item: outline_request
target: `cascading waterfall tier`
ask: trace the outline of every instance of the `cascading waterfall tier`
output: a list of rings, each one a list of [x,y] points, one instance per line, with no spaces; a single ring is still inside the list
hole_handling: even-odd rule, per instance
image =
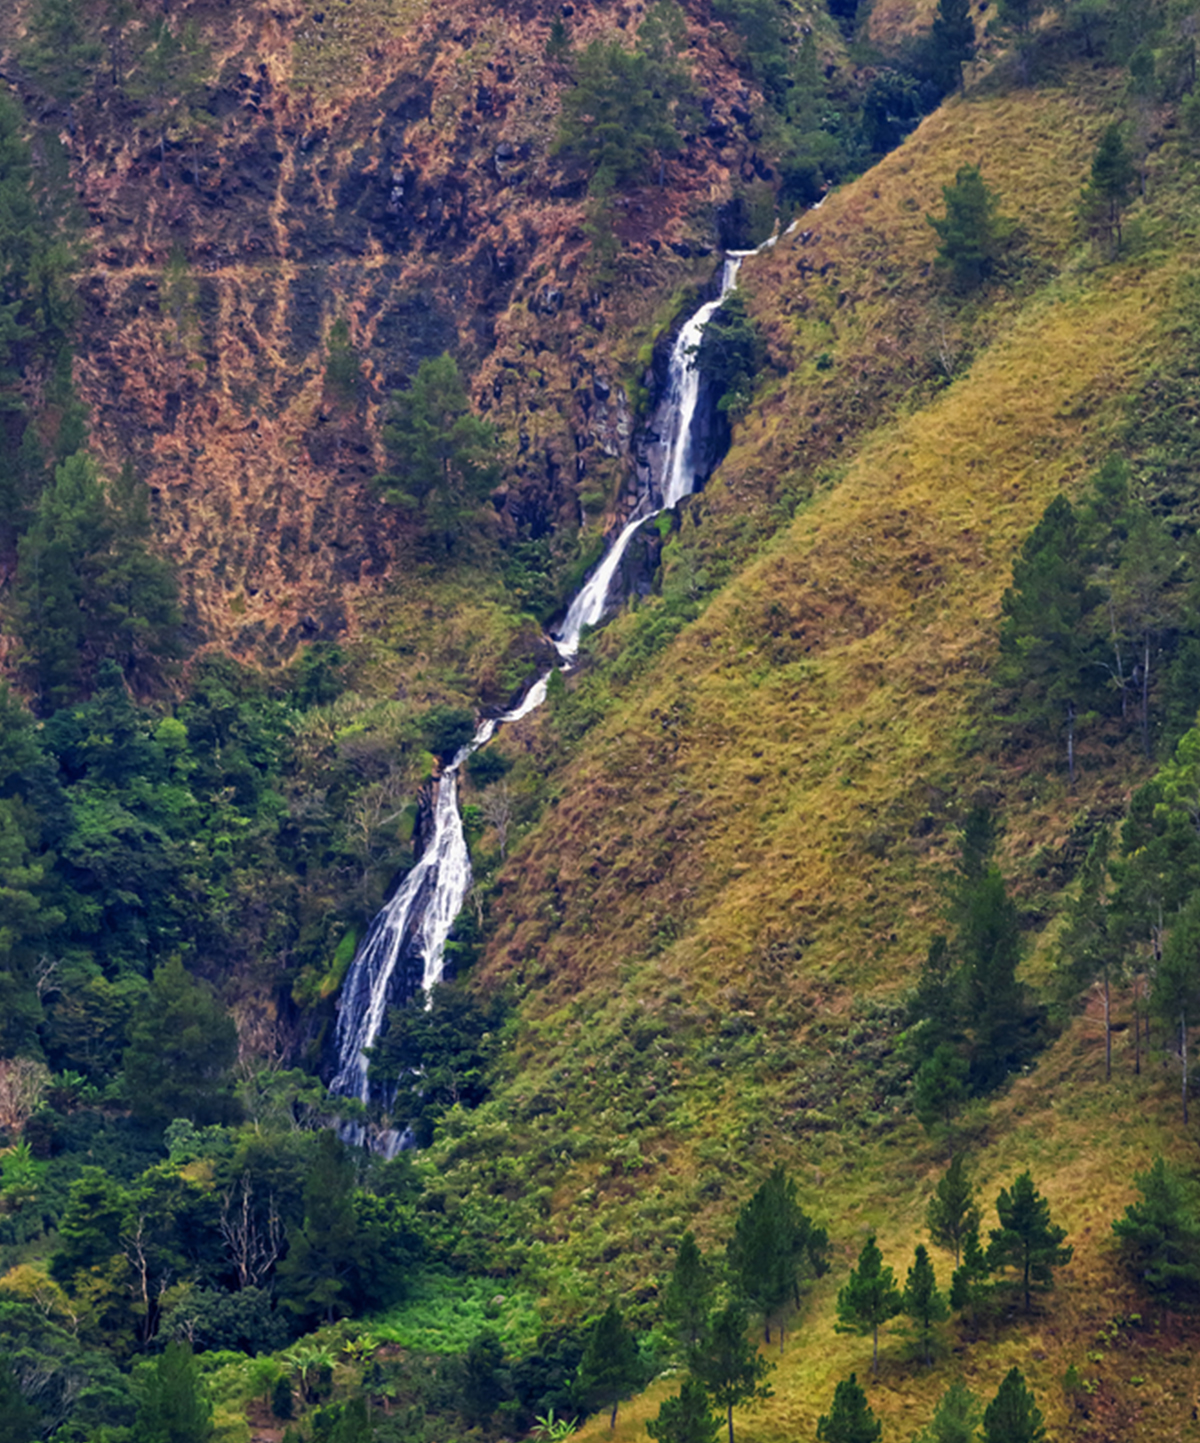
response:
[[[446,942],[472,882],[470,863],[457,802],[458,773],[466,759],[490,740],[500,726],[521,720],[544,703],[549,673],[535,682],[516,709],[482,723],[473,738],[442,771],[434,784],[433,837],[391,900],[376,916],[352,963],[339,1000],[335,1040],[339,1067],[329,1086],[332,1093],[369,1101],[367,1050],[377,1041],[387,1009],[422,989],[427,993],[442,977]],[[735,284],[742,258],[755,252],[730,252],[725,258],[718,297],[703,304],[681,329],[671,350],[665,408],[668,418],[661,491],[657,508],[643,503],[618,534],[613,544],[574,598],[561,625],[550,635],[566,671],[577,654],[583,629],[598,624],[605,615],[617,570],[634,535],[646,521],[692,494],[699,479],[693,457],[693,428],[702,382],[695,358],[704,328]],[[402,1141],[394,1132],[381,1140],[384,1150],[393,1151]],[[358,1141],[362,1130],[350,1128]]]
[[[535,683],[517,707],[500,717],[484,720],[469,744],[458,753],[434,783],[433,834],[417,863],[385,907],[377,914],[353,960],[339,1000],[335,1042],[340,1067],[330,1083],[330,1092],[367,1102],[369,1094],[367,1049],[377,1040],[388,1007],[422,989],[426,994],[442,978],[445,944],[472,882],[471,867],[457,801],[458,773],[468,757],[491,739],[499,725],[520,720],[544,703],[549,675]]]
[[[753,252],[735,252],[725,256],[718,296],[700,307],[680,329],[670,354],[664,410],[668,418],[660,504],[655,508],[637,507],[604,557],[573,600],[559,629],[551,634],[560,655],[567,664],[577,655],[583,628],[597,625],[605,615],[615,576],[635,534],[647,520],[678,503],[694,491],[698,478],[693,457],[693,425],[700,396],[701,376],[695,360],[705,327],[735,285],[742,259]]]

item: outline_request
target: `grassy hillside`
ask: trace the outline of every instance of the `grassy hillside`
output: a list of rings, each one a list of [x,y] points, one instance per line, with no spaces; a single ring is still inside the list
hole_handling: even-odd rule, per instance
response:
[[[743,1438],[810,1437],[839,1377],[869,1364],[869,1347],[832,1334],[835,1294],[869,1229],[902,1277],[945,1153],[925,1138],[907,1107],[895,1009],[939,925],[955,821],[982,790],[1008,820],[1001,862],[1043,919],[1056,905],[1031,862],[1094,812],[1112,812],[1139,769],[1090,770],[1072,795],[1047,757],[1032,770],[1003,763],[980,734],[1002,598],[1017,550],[1055,494],[1074,494],[1119,436],[1127,399],[1161,353],[1178,281],[1190,264],[1189,152],[1177,139],[1156,150],[1136,245],[1107,265],[1077,230],[1076,203],[1102,128],[1119,113],[1121,77],[1064,61],[1051,63],[1036,88],[1017,88],[1003,71],[929,118],[906,144],[744,270],[743,285],[777,360],[720,473],[667,550],[662,596],[610,626],[597,645],[593,672],[574,683],[601,717],[552,788],[549,807],[500,877],[485,973],[514,986],[522,1008],[505,1091],[432,1151],[431,1163],[464,1219],[483,1220],[505,1195],[536,1243],[517,1250],[563,1308],[575,1273],[642,1286],[669,1266],[669,1246],[685,1225],[723,1242],[732,1213],[776,1159],[787,1163],[833,1234],[836,1259],[780,1364],[774,1399],[744,1413]],[[1033,1327],[1005,1326],[952,1360],[988,1398],[1013,1362],[1023,1367],[1055,1432],[1127,1438],[1188,1436],[1193,1366],[1175,1319],[1095,1337],[1139,1306],[1114,1258],[1109,1222],[1133,1196],[1132,1173],[1183,1142],[1172,1112],[1176,1073],[1159,1060],[1138,1080],[1119,1045],[1117,1078],[1105,1085],[1096,1016],[1081,1016],[1009,1092],[970,1116],[985,1202],[1028,1166],[1072,1236],[1076,1258]],[[958,167],[977,160],[1017,229],[1003,273],[981,296],[955,299],[932,267],[935,239],[925,220]],[[893,1439],[925,1423],[951,1372],[923,1376],[893,1345],[871,1398]],[[731,555],[747,562],[664,651],[649,643],[681,577]],[[1060,1386],[1069,1364],[1104,1377],[1083,1419]],[[530,729],[529,746],[550,748],[573,717],[569,705]],[[668,1389],[662,1384],[618,1426],[632,1440]],[[520,1159],[487,1184],[467,1168],[483,1154]],[[633,679],[615,658],[648,645],[653,660]],[[1042,972],[1036,917],[1026,940]]]

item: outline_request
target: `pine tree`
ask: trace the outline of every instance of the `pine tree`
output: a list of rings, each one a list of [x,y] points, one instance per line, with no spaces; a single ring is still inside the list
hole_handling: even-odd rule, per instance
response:
[[[747,1336],[747,1319],[744,1311],[734,1303],[714,1315],[706,1345],[693,1361],[693,1373],[703,1385],[711,1400],[726,1411],[729,1443],[734,1443],[733,1408],[752,1399],[770,1397],[772,1390],[764,1381],[773,1366],[761,1358]]]
[[[920,1066],[914,1078],[913,1093],[913,1105],[917,1118],[927,1130],[932,1131],[939,1125],[948,1127],[969,1097],[969,1066],[966,1060],[953,1045],[943,1041]]]
[[[863,1390],[858,1384],[855,1373],[837,1384],[830,1413],[819,1418],[817,1433],[818,1443],[878,1443],[882,1433],[882,1424],[876,1419]]]
[[[684,1351],[684,1355],[689,1361],[702,1346],[707,1335],[712,1304],[713,1286],[710,1271],[703,1258],[692,1231],[688,1231],[681,1239],[671,1277],[665,1291],[664,1312]]]
[[[1167,598],[1171,578],[1179,562],[1179,547],[1162,521],[1143,506],[1130,506],[1122,518],[1127,531],[1120,548],[1120,558],[1110,586],[1110,603],[1113,628],[1124,632],[1136,661],[1135,675],[1140,704],[1137,709],[1144,757],[1151,758],[1150,708],[1154,658],[1159,650],[1158,640],[1163,630],[1174,620]],[[1128,711],[1122,694],[1123,713]]]
[[[902,1310],[914,1325],[924,1361],[928,1364],[932,1362],[933,1344],[936,1325],[950,1315],[945,1295],[937,1288],[935,1272],[924,1244],[919,1244],[915,1251],[914,1261],[908,1272],[902,1299]]]
[[[150,525],[146,490],[127,469],[111,489],[102,481],[93,458],[80,451],[57,467],[53,481],[39,497],[31,526],[20,541],[14,608],[23,644],[22,666],[48,712],[88,694],[104,659],[116,660],[129,682],[146,687],[163,681],[170,661],[181,653],[174,567],[149,551]]]
[[[1001,1189],[996,1205],[1001,1227],[990,1232],[987,1259],[989,1268],[1012,1267],[1020,1272],[1026,1312],[1031,1310],[1031,1290],[1035,1283],[1047,1288],[1052,1286],[1054,1268],[1070,1263],[1074,1247],[1064,1245],[1066,1230],[1051,1224],[1049,1203],[1036,1189],[1027,1171],[1018,1177],[1010,1190]]]
[[[1172,1306],[1195,1307],[1200,1301],[1200,1191],[1193,1180],[1169,1165],[1160,1155],[1147,1172],[1134,1175],[1142,1197],[1126,1207],[1124,1215],[1113,1223],[1113,1230],[1120,1241],[1126,1259],[1151,1294]]]
[[[1120,248],[1122,238],[1121,227],[1121,214],[1128,204],[1136,176],[1136,167],[1123,137],[1120,125],[1113,122],[1103,133],[1092,164],[1089,180],[1084,190],[1080,205],[1081,216],[1095,234],[1108,244],[1113,254]]]
[[[140,693],[162,688],[174,674],[173,664],[183,655],[177,572],[173,563],[152,551],[153,533],[149,489],[128,463],[105,491],[112,528],[112,549],[96,561],[96,602],[91,602],[105,639],[93,647],[117,662],[128,684]]]
[[[138,1443],[207,1443],[214,1435],[211,1406],[205,1397],[198,1367],[189,1344],[171,1340],[148,1376],[137,1422]]]
[[[872,1374],[878,1373],[878,1329],[901,1311],[903,1298],[897,1287],[893,1270],[884,1264],[873,1234],[867,1240],[845,1286],[839,1292],[837,1302],[838,1321],[835,1326],[837,1331],[871,1335],[873,1339]]]
[[[1075,780],[1075,733],[1078,714],[1087,709],[1104,675],[1086,620],[1103,598],[1089,580],[1090,559],[1083,529],[1071,503],[1061,495],[1052,500],[1013,564],[1013,583],[1003,596],[997,680],[1013,723],[1032,732],[1053,735],[1061,731],[1064,740],[1069,784]]]
[[[1200,1012],[1200,891],[1189,898],[1174,920],[1154,976],[1151,1005],[1169,1027],[1177,1028],[1178,1045],[1181,1068],[1181,1116],[1185,1127],[1189,1119],[1189,1032]]]
[[[663,1401],[656,1419],[646,1421],[647,1434],[658,1443],[715,1443],[721,1432],[721,1420],[712,1413],[704,1386],[694,1377],[689,1376],[684,1379],[679,1395]]]
[[[656,156],[661,161],[677,153],[682,142],[675,114],[690,98],[691,80],[685,64],[676,57],[670,26],[644,27],[645,37],[636,49],[628,49],[620,39],[595,39],[578,55],[575,67],[576,85],[564,95],[555,152],[577,155],[590,170],[592,191],[601,196],[647,179]]]
[[[1001,1384],[996,1396],[984,1411],[982,1443],[1037,1443],[1044,1438],[1043,1417],[1019,1370],[1014,1366]]]
[[[977,1432],[981,1417],[980,1405],[976,1397],[960,1379],[956,1379],[942,1396],[928,1428],[918,1438],[914,1443],[976,1443]]]
[[[966,292],[978,287],[991,272],[1003,241],[1011,227],[997,215],[998,196],[986,186],[977,166],[965,166],[958,170],[954,184],[942,187],[946,213],[944,217],[926,216],[927,221],[941,241],[935,263],[949,272],[953,284],[958,290]]]
[[[963,83],[963,65],[974,56],[976,40],[974,21],[971,14],[969,0],[939,0],[930,33],[931,60],[935,78],[944,93],[961,87]]]
[[[932,1242],[954,1253],[955,1267],[959,1266],[962,1243],[967,1233],[973,1228],[977,1231],[980,1223],[979,1211],[975,1203],[975,1189],[968,1172],[965,1155],[959,1152],[951,1160],[946,1172],[939,1181],[926,1211],[926,1223]]]
[[[354,1168],[344,1146],[333,1131],[321,1132],[304,1187],[302,1222],[287,1229],[287,1255],[277,1268],[282,1302],[293,1314],[309,1323],[330,1322],[355,1310],[357,1277],[361,1260],[359,1224],[354,1205]]]
[[[500,475],[496,459],[496,431],[474,415],[457,363],[448,353],[422,363],[408,391],[394,393],[383,436],[391,470],[375,482],[389,501],[422,509],[430,531],[441,535],[448,552],[457,532],[496,484]]]
[[[493,1414],[508,1394],[503,1379],[504,1353],[500,1338],[494,1330],[487,1329],[475,1336],[471,1342],[464,1357],[461,1393],[464,1415],[472,1425],[486,1427]]]
[[[981,1244],[977,1219],[972,1218],[962,1237],[962,1262],[953,1274],[949,1301],[952,1309],[974,1315],[982,1295],[984,1283],[990,1272],[987,1256]]]
[[[579,1389],[588,1407],[598,1411],[611,1407],[610,1430],[615,1428],[619,1403],[632,1395],[643,1382],[635,1339],[625,1323],[615,1302],[594,1324],[590,1332],[578,1370]]]
[[[40,496],[33,523],[21,541],[14,603],[17,625],[24,642],[24,671],[33,683],[46,711],[76,700],[85,691],[89,630],[86,597],[92,590],[96,560],[112,546],[112,526],[98,472],[92,459],[81,452],[57,468],[53,482]]]
[[[783,1342],[782,1314],[789,1305],[799,1305],[801,1276],[819,1276],[826,1270],[827,1236],[799,1206],[795,1181],[788,1178],[782,1166],[778,1166],[739,1212],[729,1250],[729,1262],[743,1296],[763,1316],[766,1341],[770,1341],[771,1317],[779,1317],[781,1349]]]
[[[964,1019],[971,1034],[969,1076],[973,1093],[982,1094],[997,1086],[1012,1069],[1019,1065],[1030,1049],[1023,1031],[1030,1012],[1021,984],[1015,979],[1021,946],[1018,914],[998,867],[991,865],[978,881],[962,886],[956,902],[957,946],[962,959],[961,992]]]
[[[1120,963],[1120,947],[1109,926],[1109,909],[1106,896],[1111,829],[1103,825],[1094,837],[1080,872],[1078,892],[1068,908],[1065,925],[1059,935],[1058,948],[1063,975],[1072,993],[1077,993],[1097,981],[1101,981],[1104,1012],[1106,1080],[1111,1078],[1112,1062],[1111,990],[1113,975]]]

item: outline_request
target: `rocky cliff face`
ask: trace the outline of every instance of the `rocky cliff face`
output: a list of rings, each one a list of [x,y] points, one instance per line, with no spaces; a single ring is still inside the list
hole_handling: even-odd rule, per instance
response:
[[[95,444],[114,467],[129,456],[152,487],[162,541],[182,564],[195,617],[208,637],[244,653],[280,659],[304,641],[352,632],[363,603],[403,569],[407,523],[372,495],[382,403],[426,358],[450,349],[470,376],[477,402],[504,433],[506,477],[497,505],[500,532],[570,535],[590,516],[595,527],[622,504],[635,420],[623,383],[637,375],[635,354],[672,289],[707,276],[720,204],[766,168],[754,149],[751,95],[737,76],[730,37],[695,7],[689,11],[690,60],[702,95],[706,126],[652,185],[617,206],[616,284],[597,284],[585,231],[585,176],[552,154],[556,117],[570,69],[545,57],[552,20],[565,16],[575,45],[615,27],[633,36],[645,7],[462,3],[368,0],[228,6],[197,0],[178,8],[210,48],[207,82],[188,113],[156,107],[131,82],[104,75],[72,106],[51,100],[22,65],[23,9],[2,20],[6,70],[35,116],[58,123],[87,223],[83,323],[76,378],[93,414]],[[328,332],[335,319],[345,319],[364,377],[357,401],[337,400],[324,385]]]

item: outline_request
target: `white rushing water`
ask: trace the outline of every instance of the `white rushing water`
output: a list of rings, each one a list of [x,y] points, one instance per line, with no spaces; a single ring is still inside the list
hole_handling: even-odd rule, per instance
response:
[[[472,882],[470,863],[457,802],[459,769],[471,754],[487,743],[501,725],[518,721],[544,704],[549,672],[532,685],[518,706],[500,717],[483,721],[470,743],[459,752],[434,783],[433,834],[416,865],[373,922],[352,963],[339,1000],[335,1038],[339,1067],[329,1086],[333,1094],[369,1100],[367,1049],[376,1042],[388,1008],[416,990],[416,976],[396,978],[397,967],[421,965],[420,987],[427,993],[442,977],[445,948],[453,922],[462,907]],[[565,670],[577,656],[583,627],[598,625],[605,614],[614,578],[633,536],[646,521],[692,494],[698,481],[693,454],[693,425],[702,381],[694,359],[705,327],[735,284],[742,258],[755,252],[729,252],[725,258],[718,297],[702,305],[679,331],[671,352],[664,409],[669,417],[661,493],[657,507],[643,501],[573,600],[560,627],[551,636]],[[397,1134],[389,1134],[382,1145],[390,1151],[401,1144]],[[348,1129],[359,1139],[362,1130]]]
[[[374,920],[352,963],[339,1000],[335,1041],[340,1068],[330,1083],[330,1092],[367,1101],[369,1093],[367,1049],[376,1042],[387,1008],[394,1002],[396,969],[408,956],[418,956],[423,966],[420,987],[426,994],[442,978],[445,944],[472,882],[471,867],[457,801],[458,773],[468,757],[490,740],[499,725],[519,720],[544,702],[548,676],[533,685],[517,707],[500,717],[484,720],[467,746],[460,750],[435,783],[432,837],[404,882]]]
[[[644,522],[693,493],[698,478],[693,458],[693,424],[699,399],[701,376],[694,359],[704,328],[735,285],[742,259],[753,252],[729,252],[725,258],[718,297],[702,305],[678,332],[671,352],[664,409],[669,417],[660,505],[651,511],[639,506],[574,599],[560,628],[551,635],[557,650],[567,665],[576,657],[584,627],[597,625],[604,615],[615,576],[629,544]]]

